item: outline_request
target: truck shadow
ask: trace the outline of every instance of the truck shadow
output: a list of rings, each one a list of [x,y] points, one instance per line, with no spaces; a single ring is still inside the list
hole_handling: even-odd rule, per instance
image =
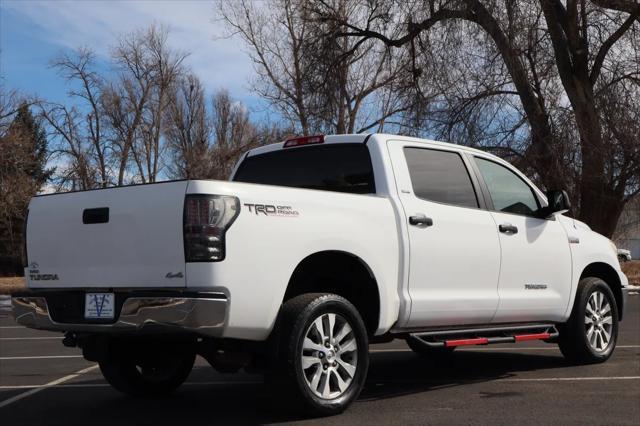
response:
[[[47,390],[29,398],[28,409],[21,411],[17,404],[9,415],[9,424],[111,425],[125,423],[164,425],[189,424],[257,424],[308,419],[310,418],[260,382],[246,375],[221,376],[204,367],[195,369],[187,383],[171,396],[158,399],[136,399],[119,394],[99,380],[74,382],[75,386]],[[442,389],[510,378],[521,372],[562,368],[568,366],[559,354],[523,354],[508,352],[458,351],[445,360],[436,361],[420,357],[410,352],[398,352],[372,353],[368,380],[362,393],[352,410],[366,410],[369,402],[421,393],[436,393]],[[484,393],[483,397],[511,396],[504,393]],[[331,422],[340,421],[337,416]]]
[[[370,401],[397,397],[416,393],[433,391],[458,386],[513,378],[520,372],[530,372],[540,370],[548,371],[558,368],[567,368],[567,363],[559,353],[547,354],[516,353],[517,347],[513,352],[474,351],[457,351],[443,359],[431,359],[418,356],[412,353],[380,353],[373,357],[366,385],[358,401]]]

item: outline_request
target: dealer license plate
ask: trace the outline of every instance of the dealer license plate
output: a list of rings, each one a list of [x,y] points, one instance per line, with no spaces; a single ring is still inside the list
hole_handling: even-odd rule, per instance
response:
[[[115,298],[114,293],[86,293],[85,298],[85,311],[84,315],[86,319],[114,319],[115,303]]]

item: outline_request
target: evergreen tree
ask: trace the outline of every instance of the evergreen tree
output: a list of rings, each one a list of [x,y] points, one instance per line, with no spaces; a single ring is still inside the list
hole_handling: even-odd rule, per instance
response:
[[[21,137],[25,143],[26,155],[23,172],[31,178],[34,182],[38,192],[50,178],[54,170],[46,168],[48,152],[48,143],[45,130],[42,125],[32,114],[27,104],[23,103],[19,109],[9,131],[13,128]]]
[[[22,231],[29,201],[41,189],[55,171],[46,167],[48,152],[46,134],[41,124],[32,114],[27,104],[22,104],[18,109],[12,122],[4,133],[0,135],[0,275],[7,275],[21,272],[23,238]]]

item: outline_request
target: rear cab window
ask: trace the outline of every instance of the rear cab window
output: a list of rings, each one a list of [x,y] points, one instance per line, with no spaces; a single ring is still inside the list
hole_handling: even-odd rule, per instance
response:
[[[339,143],[295,148],[285,148],[261,154],[251,155],[243,160],[233,178],[233,181],[239,182],[282,186],[298,188],[322,190],[356,194],[375,194],[375,188],[373,168],[368,148],[364,143]]]
[[[404,152],[415,196],[421,199],[463,207],[478,208],[479,204],[469,173],[460,155],[454,152],[423,148],[405,147]]]

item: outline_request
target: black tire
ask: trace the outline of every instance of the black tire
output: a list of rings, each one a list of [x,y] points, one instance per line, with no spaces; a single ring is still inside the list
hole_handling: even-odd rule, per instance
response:
[[[102,374],[109,384],[117,390],[126,394],[134,396],[159,396],[166,395],[172,392],[184,382],[193,368],[196,354],[191,345],[181,346],[153,344],[135,344],[119,341],[112,341],[109,345],[108,353],[100,359],[99,364]]]
[[[456,347],[436,347],[432,348],[422,344],[414,338],[409,337],[405,340],[410,349],[415,353],[421,356],[436,359],[445,359],[449,357],[454,351]]]
[[[300,402],[306,413],[323,416],[341,413],[357,398],[365,383],[369,362],[367,330],[360,315],[354,306],[347,300],[334,294],[313,293],[298,296],[286,302],[282,308],[275,331],[277,348],[275,358],[267,378],[269,383],[276,388],[276,396],[280,401],[287,400],[287,409],[296,408],[289,398]],[[310,350],[306,338],[319,347],[322,340],[314,323],[319,317],[326,332],[331,314],[335,319],[334,333],[326,333],[339,341],[330,343],[330,347],[319,350]],[[302,357],[309,359],[317,357],[318,361],[304,369]],[[322,384],[328,381],[329,391],[326,398],[316,393],[324,390]],[[349,325],[352,331],[340,338],[345,323]],[[351,380],[342,391],[336,375],[340,375],[342,385]],[[355,372],[350,376],[345,367],[351,368],[355,364]],[[317,374],[319,378],[314,392],[311,387]],[[357,350],[349,352],[354,340]]]
[[[603,363],[612,355],[617,341],[618,327],[618,311],[615,298],[610,288],[602,279],[594,277],[588,277],[580,280],[572,312],[568,321],[559,327],[560,336],[558,340],[559,348],[566,359],[572,363],[579,364]],[[590,313],[594,311],[593,301],[600,296],[603,298],[602,307],[606,303],[610,308],[610,315],[606,314],[598,315],[606,310],[606,307],[597,311],[595,316]],[[610,325],[601,320],[607,321],[610,316]],[[599,323],[602,329],[597,328]],[[607,333],[610,338],[606,339]]]

